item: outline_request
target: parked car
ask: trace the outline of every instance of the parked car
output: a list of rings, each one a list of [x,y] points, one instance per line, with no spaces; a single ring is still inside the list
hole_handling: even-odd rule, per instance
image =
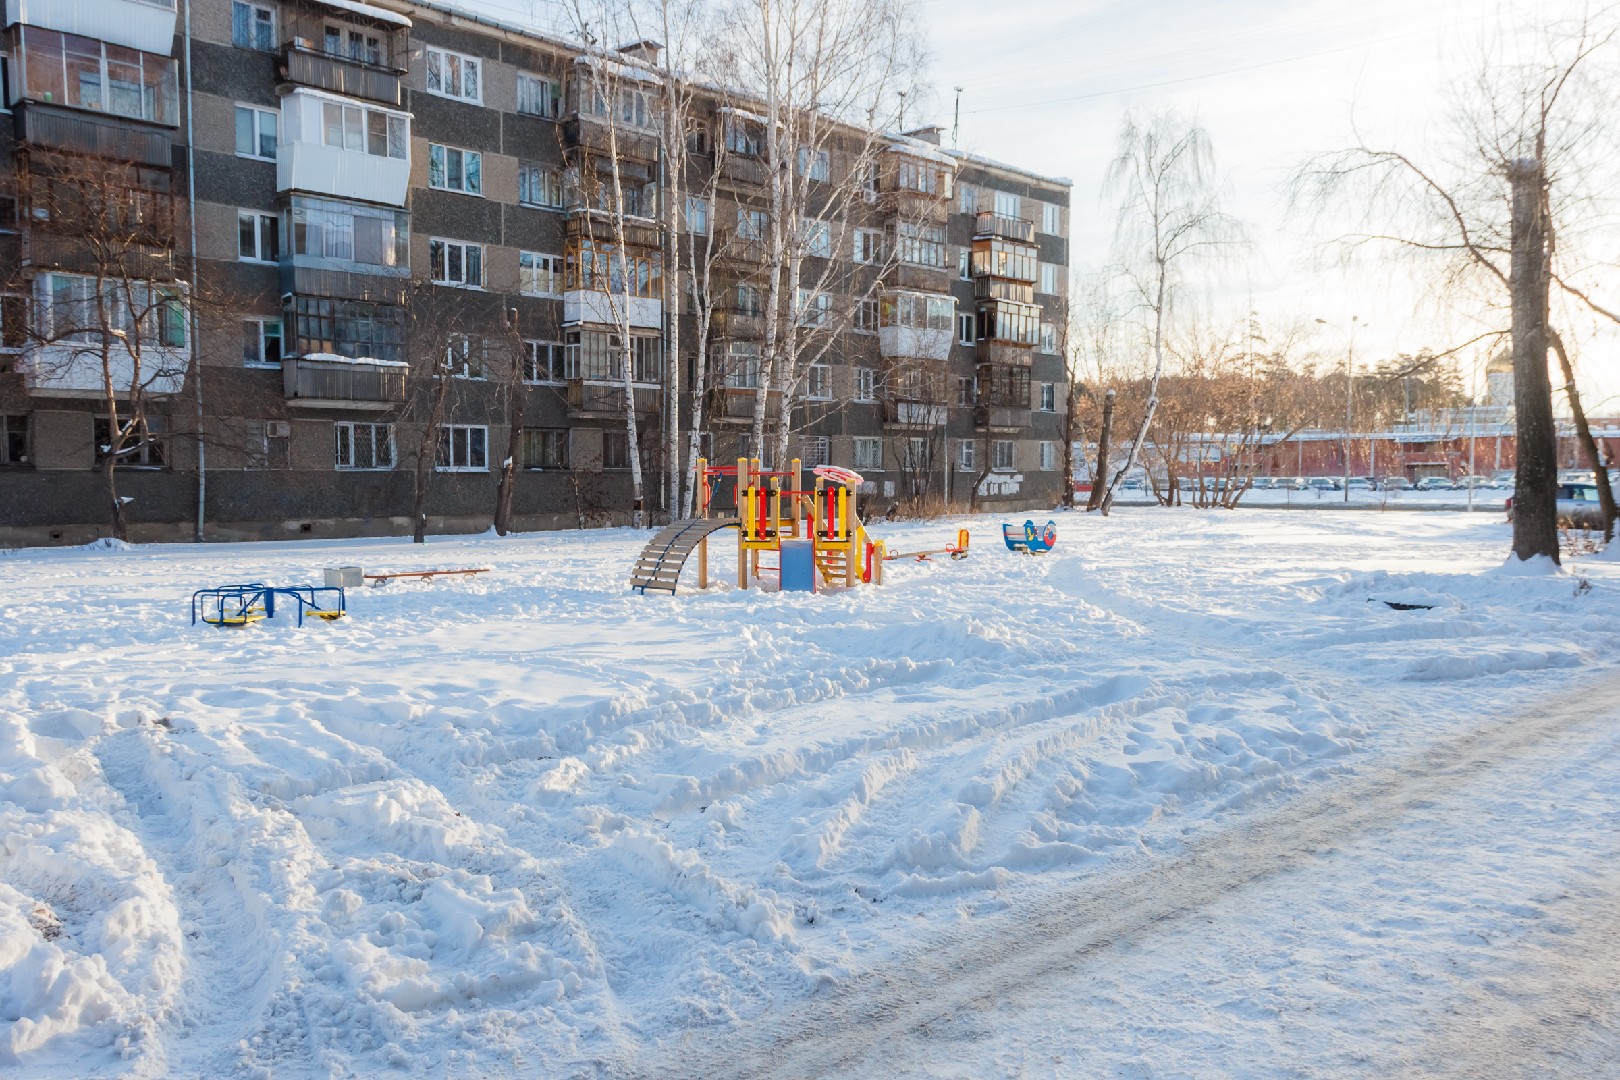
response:
[[[1379,485],[1381,490],[1388,492],[1399,492],[1411,490],[1413,486],[1410,481],[1403,477],[1390,476],[1383,479]]]
[[[1250,487],[1254,490],[1269,490],[1274,487],[1276,478],[1268,477],[1257,477],[1251,478]]]
[[[1418,480],[1415,486],[1415,490],[1423,492],[1445,490],[1451,490],[1453,485],[1450,477],[1440,476],[1427,476]]]
[[[1340,479],[1329,477],[1311,477],[1308,482],[1309,488],[1320,492],[1329,491],[1337,491],[1343,489]]]
[[[1348,489],[1352,491],[1369,491],[1373,489],[1374,483],[1371,479],[1364,477],[1352,477],[1349,482]]]
[[[1492,481],[1487,477],[1479,475],[1458,477],[1451,485],[1452,490],[1463,490],[1489,488],[1493,486]]]
[[[1516,482],[1516,474],[1514,470],[1504,470],[1494,473],[1491,479],[1494,486],[1501,488],[1506,488],[1510,489],[1514,487]]]
[[[1141,490],[1143,487],[1143,479],[1139,476],[1133,476],[1127,478],[1120,483],[1119,488],[1122,490]]]
[[[1561,527],[1600,528],[1604,525],[1596,483],[1567,483],[1558,485],[1557,494],[1557,514]],[[1508,521],[1513,521],[1515,497],[1508,497],[1505,506]]]

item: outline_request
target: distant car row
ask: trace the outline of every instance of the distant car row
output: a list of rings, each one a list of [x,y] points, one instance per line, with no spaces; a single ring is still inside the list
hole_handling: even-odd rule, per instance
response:
[[[1427,476],[1414,481],[1398,476],[1375,477],[1357,476],[1349,478],[1348,487],[1350,491],[1421,492],[1496,489],[1512,490],[1515,485],[1515,472],[1505,469],[1489,476],[1475,475],[1457,477]],[[1256,476],[1247,482],[1251,490],[1269,490],[1341,492],[1347,487],[1343,477],[1315,476]],[[1178,490],[1226,491],[1228,487],[1241,485],[1244,481],[1237,477],[1177,477]],[[1560,472],[1558,480],[1562,484],[1595,484],[1594,474],[1588,470]],[[1133,475],[1120,484],[1124,490],[1143,490],[1146,481],[1142,475]],[[1620,485],[1620,471],[1610,471],[1611,481]]]

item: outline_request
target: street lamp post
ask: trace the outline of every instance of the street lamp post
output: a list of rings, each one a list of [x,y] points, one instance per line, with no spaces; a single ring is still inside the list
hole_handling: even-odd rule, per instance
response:
[[[1355,335],[1359,327],[1359,316],[1351,315],[1350,328],[1347,334],[1346,371],[1346,402],[1345,425],[1343,443],[1343,501],[1348,504],[1351,470],[1351,438],[1353,395],[1353,364]],[[1316,318],[1315,322],[1333,329],[1341,329],[1324,319]]]

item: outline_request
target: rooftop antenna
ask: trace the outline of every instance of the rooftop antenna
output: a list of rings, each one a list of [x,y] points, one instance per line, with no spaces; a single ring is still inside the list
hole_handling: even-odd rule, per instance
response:
[[[903,133],[905,126],[905,104],[907,95],[906,91],[899,91],[898,94],[900,100],[899,109],[899,126]]]
[[[962,86],[955,86],[955,100],[954,115],[951,139],[951,144],[953,149],[958,148],[958,141],[960,117],[960,101],[963,90]]]

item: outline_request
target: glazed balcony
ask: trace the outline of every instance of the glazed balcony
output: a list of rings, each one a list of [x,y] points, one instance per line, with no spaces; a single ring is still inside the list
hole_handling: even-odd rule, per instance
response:
[[[989,340],[980,340],[975,347],[975,357],[981,363],[1026,368],[1031,366],[1034,351],[1033,346],[1026,344],[1014,344]]]
[[[976,299],[1003,301],[1028,305],[1035,304],[1035,294],[1033,284],[1002,278],[980,277],[975,279],[974,294]]]

